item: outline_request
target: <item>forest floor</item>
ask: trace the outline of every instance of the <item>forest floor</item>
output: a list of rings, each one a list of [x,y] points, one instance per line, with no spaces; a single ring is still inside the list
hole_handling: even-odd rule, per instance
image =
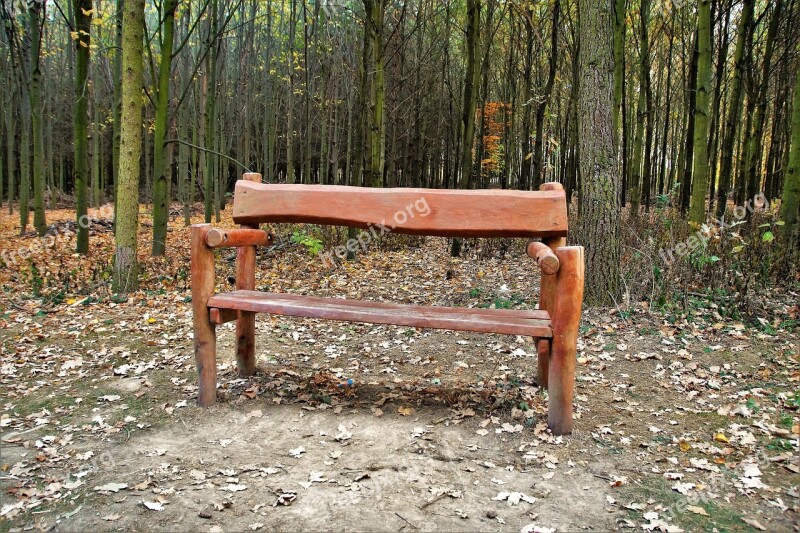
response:
[[[94,224],[90,256],[73,255],[74,240],[66,233],[73,213],[55,209],[47,215],[56,232],[50,240],[17,233],[14,216],[0,215],[3,262],[0,302],[0,429],[0,531],[47,530],[66,531],[451,530],[565,531],[588,530],[725,531],[800,531],[800,367],[797,292],[775,288],[760,316],[747,320],[721,315],[713,301],[693,300],[683,309],[648,310],[645,306],[585,311],[579,344],[574,435],[555,438],[546,429],[546,396],[536,387],[536,353],[529,338],[259,316],[256,342],[259,371],[252,379],[238,379],[235,370],[232,323],[219,328],[220,403],[208,410],[197,409],[188,284],[188,231],[180,220],[170,223],[168,258],[149,258],[149,217],[143,213],[139,257],[144,267],[142,289],[122,300],[107,290],[113,241],[109,222]],[[539,284],[531,261],[522,259],[522,245],[467,250],[462,259],[450,259],[444,240],[391,239],[333,270],[284,237],[278,247],[258,259],[257,289],[438,305],[528,307]],[[234,255],[224,252],[217,259],[219,289],[228,288]],[[30,250],[31,260],[15,254],[21,247]]]

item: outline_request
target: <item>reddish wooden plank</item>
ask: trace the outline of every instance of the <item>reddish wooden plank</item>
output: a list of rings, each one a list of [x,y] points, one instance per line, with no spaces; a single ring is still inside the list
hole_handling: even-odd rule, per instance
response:
[[[236,184],[233,213],[234,221],[241,224],[274,223],[309,223],[367,228],[374,238],[387,231],[409,234],[454,237],[551,237],[566,236],[568,228],[565,194],[563,190],[531,191],[487,190],[453,190],[398,188],[389,189],[315,185],[277,184],[265,184],[239,180]]]
[[[376,302],[269,293],[241,290],[236,292],[217,294],[210,299],[208,305],[212,307],[289,316],[358,322],[400,325],[414,327],[522,335],[549,338],[552,334],[548,315],[540,311],[522,311],[415,306]]]

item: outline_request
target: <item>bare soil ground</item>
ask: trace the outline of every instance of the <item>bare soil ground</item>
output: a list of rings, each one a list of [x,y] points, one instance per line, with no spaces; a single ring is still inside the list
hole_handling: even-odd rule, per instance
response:
[[[74,257],[67,237],[32,254],[39,281],[28,261],[5,265],[0,310],[0,381],[1,389],[0,530],[113,531],[236,531],[322,529],[361,531],[524,530],[798,531],[800,499],[800,389],[796,292],[776,292],[764,315],[748,321],[722,314],[714,302],[695,301],[683,311],[636,308],[585,311],[579,346],[574,435],[557,439],[546,431],[546,395],[536,386],[536,361],[531,339],[259,316],[257,337],[258,375],[245,381],[235,375],[232,323],[219,328],[220,403],[208,411],[194,407],[196,377],[191,349],[191,312],[185,276],[188,243],[181,223],[170,230],[172,251],[167,259],[146,259],[148,227],[142,228],[144,289],[122,301],[102,289],[110,249],[108,230],[97,229],[91,258]],[[328,270],[302,248],[288,243],[260,257],[258,289],[439,305],[532,307],[538,282],[532,263],[521,259],[522,246],[470,248],[462,260],[449,259],[443,240],[383,242],[353,261]],[[224,252],[219,258],[219,289],[226,290],[233,260]],[[0,242],[37,247],[38,238],[9,239],[11,223],[0,227]],[[50,220],[69,220],[69,212],[52,212]]]

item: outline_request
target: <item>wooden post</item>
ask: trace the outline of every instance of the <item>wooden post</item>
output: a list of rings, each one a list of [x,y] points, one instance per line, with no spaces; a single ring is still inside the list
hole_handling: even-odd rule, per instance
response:
[[[542,269],[539,309],[546,310],[552,315],[554,297],[556,289],[556,283],[557,273],[547,273]],[[548,377],[549,361],[549,348],[552,344],[546,339],[540,339],[537,344],[538,358],[538,385],[542,388],[548,388],[549,381]],[[553,250],[566,246],[566,237],[554,237],[542,239],[543,244]],[[563,190],[563,186],[557,182],[547,182],[540,186],[540,191],[546,191]]]
[[[207,407],[213,405],[216,400],[217,371],[216,364],[216,342],[215,325],[211,322],[207,302],[214,292],[215,281],[214,264],[214,253],[206,244],[206,235],[211,228],[210,224],[191,225],[191,284],[193,319],[193,332],[196,364],[199,376],[198,403],[201,407]]]
[[[548,425],[555,436],[569,434],[572,430],[572,411],[577,345],[584,287],[584,247],[560,247],[555,252],[560,261],[560,268],[557,274],[556,287],[551,315],[551,325],[553,332],[549,362],[548,409]]]
[[[242,312],[237,320],[236,329],[237,346],[236,359],[240,377],[246,377],[254,375],[256,367],[255,348],[255,312]],[[236,290],[255,290],[255,282],[256,246],[243,246],[238,248],[236,264]],[[244,173],[241,179],[261,183],[262,179],[261,173]],[[241,225],[241,229],[258,229],[258,225]]]

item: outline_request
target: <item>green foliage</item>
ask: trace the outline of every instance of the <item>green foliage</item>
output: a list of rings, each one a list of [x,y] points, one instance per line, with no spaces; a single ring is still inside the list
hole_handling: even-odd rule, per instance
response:
[[[305,247],[310,255],[314,256],[320,253],[323,249],[323,244],[321,240],[308,234],[304,231],[298,230],[291,235],[290,241],[295,244]]]

